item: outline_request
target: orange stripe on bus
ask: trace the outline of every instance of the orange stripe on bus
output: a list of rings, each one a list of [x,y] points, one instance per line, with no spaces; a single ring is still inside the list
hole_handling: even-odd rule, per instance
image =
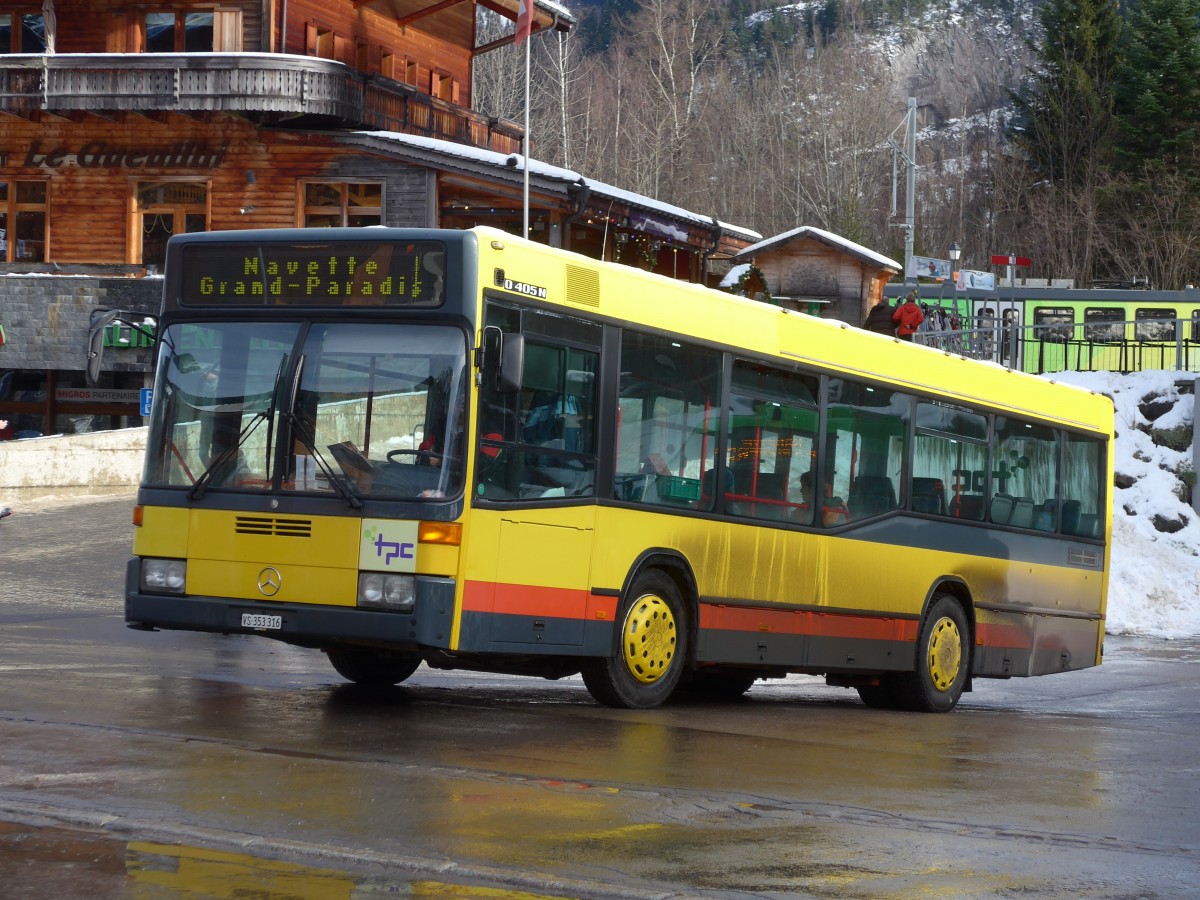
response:
[[[617,597],[592,595],[588,590],[556,588],[516,584],[468,581],[464,584],[463,611],[496,614],[610,621],[615,617]]]
[[[803,610],[772,610],[759,607],[730,607],[707,604],[700,607],[700,627],[704,629],[745,632],[749,631],[780,634],[799,634],[828,637],[841,637],[916,642],[919,623],[915,620],[876,616],[861,616]]]
[[[707,630],[804,635],[826,637],[916,642],[920,623],[915,620],[806,610],[776,610],[760,607],[738,607],[704,604],[700,608],[700,628]],[[593,621],[614,621],[617,610],[617,597],[595,595],[586,590],[476,581],[469,581],[464,584],[463,612],[532,616]],[[1012,648],[1030,648],[1032,639],[1025,630],[1016,626],[981,623],[976,626],[976,646]]]
[[[1020,649],[1028,649],[1032,647],[1031,634],[1025,629],[1014,625],[979,623],[976,626],[976,642],[977,646]]]

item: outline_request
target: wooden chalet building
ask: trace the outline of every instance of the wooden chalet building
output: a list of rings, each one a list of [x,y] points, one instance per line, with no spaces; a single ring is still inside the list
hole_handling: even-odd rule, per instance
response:
[[[833,318],[855,325],[861,324],[869,310],[882,298],[884,285],[903,270],[902,264],[842,237],[812,226],[803,226],[752,244],[734,256],[734,264],[752,264],[766,283],[766,292],[773,303],[828,318]]]
[[[233,0],[130,2],[111,0],[0,1],[0,419],[9,423],[1,438],[140,424],[138,398],[151,376],[150,342],[114,329],[99,386],[84,384],[84,336],[92,309],[117,308],[139,315],[157,312],[166,241],[174,233],[242,228],[366,225],[467,227],[485,222],[519,233],[522,225],[521,127],[471,109],[472,70],[476,56],[512,42],[512,37],[477,45],[477,13],[483,8],[515,22],[519,0]],[[710,256],[731,256],[760,237],[704,216],[591,181],[583,175],[537,162],[530,163],[530,237],[547,243],[697,281],[704,280]],[[575,19],[551,0],[534,0],[533,33],[571,30]]]

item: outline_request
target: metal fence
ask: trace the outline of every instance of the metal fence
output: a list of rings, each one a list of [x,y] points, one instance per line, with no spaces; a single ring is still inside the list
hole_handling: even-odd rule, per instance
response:
[[[1144,370],[1174,370],[1184,372],[1200,372],[1200,335],[1196,334],[1193,319],[1139,319],[1135,321],[1105,321],[1102,325],[1084,324],[995,324],[935,331],[923,327],[914,337],[914,342],[970,358],[991,361],[1009,368],[1036,374],[1045,374],[1066,371],[1111,371],[1125,373]]]

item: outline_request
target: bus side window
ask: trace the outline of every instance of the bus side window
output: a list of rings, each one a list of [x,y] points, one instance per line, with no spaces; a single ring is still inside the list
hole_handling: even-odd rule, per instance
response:
[[[546,497],[592,495],[594,491],[595,469],[594,425],[595,387],[598,353],[569,347],[547,346],[532,339],[527,342],[521,418],[521,444],[537,451],[525,453],[525,476],[528,494]]]
[[[795,524],[811,524],[814,517],[812,494],[812,469],[815,463],[814,442],[818,424],[817,401],[819,382],[814,376],[753,361],[737,360],[734,364],[728,413],[727,470],[732,476],[726,490],[725,511],[731,514]]]
[[[672,507],[707,508],[714,498],[704,492],[703,474],[713,469],[719,432],[721,355],[714,351],[686,345],[665,338],[624,331],[621,343],[621,378],[613,494],[615,499]]]
[[[970,408],[947,402],[921,399],[917,404],[912,471],[912,499],[910,507],[912,511],[977,521],[983,519],[987,458],[988,421],[986,416]]]
[[[1054,429],[1008,417],[996,417],[993,453],[996,468],[995,474],[1001,491],[1012,497],[1012,508],[1007,524],[1017,527],[1053,530],[1055,522],[1040,515],[1038,511],[1047,512],[1046,501],[1053,501],[1054,517],[1057,513],[1058,440]]]
[[[827,430],[825,488],[827,497],[837,496],[846,498],[851,521],[883,514],[904,506],[903,473],[911,402],[906,394],[845,379],[830,379]]]
[[[595,441],[596,379],[599,357],[600,325],[570,316],[531,309],[518,309],[493,301],[486,310],[486,324],[507,334],[520,333],[525,340],[519,391],[501,391],[493,379],[485,378],[480,393],[475,498],[508,502],[590,496],[594,495],[596,460]]]
[[[1103,442],[1099,439],[1067,433],[1064,442],[1062,482],[1064,498],[1061,532],[1065,534],[1088,538],[1102,538],[1103,511],[1106,507],[1104,474],[1106,467]]]

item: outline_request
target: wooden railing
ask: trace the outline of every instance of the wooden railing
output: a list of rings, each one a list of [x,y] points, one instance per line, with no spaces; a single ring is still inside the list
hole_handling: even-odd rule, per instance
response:
[[[368,75],[331,60],[280,54],[199,54],[80,54],[0,56],[0,112],[27,118],[41,111],[56,113],[83,111],[102,113],[167,111],[184,113],[225,112],[240,114],[267,124],[305,116],[333,125],[415,133],[502,152],[519,151],[522,133],[516,124],[493,119],[425,94],[413,87],[378,75]]]

